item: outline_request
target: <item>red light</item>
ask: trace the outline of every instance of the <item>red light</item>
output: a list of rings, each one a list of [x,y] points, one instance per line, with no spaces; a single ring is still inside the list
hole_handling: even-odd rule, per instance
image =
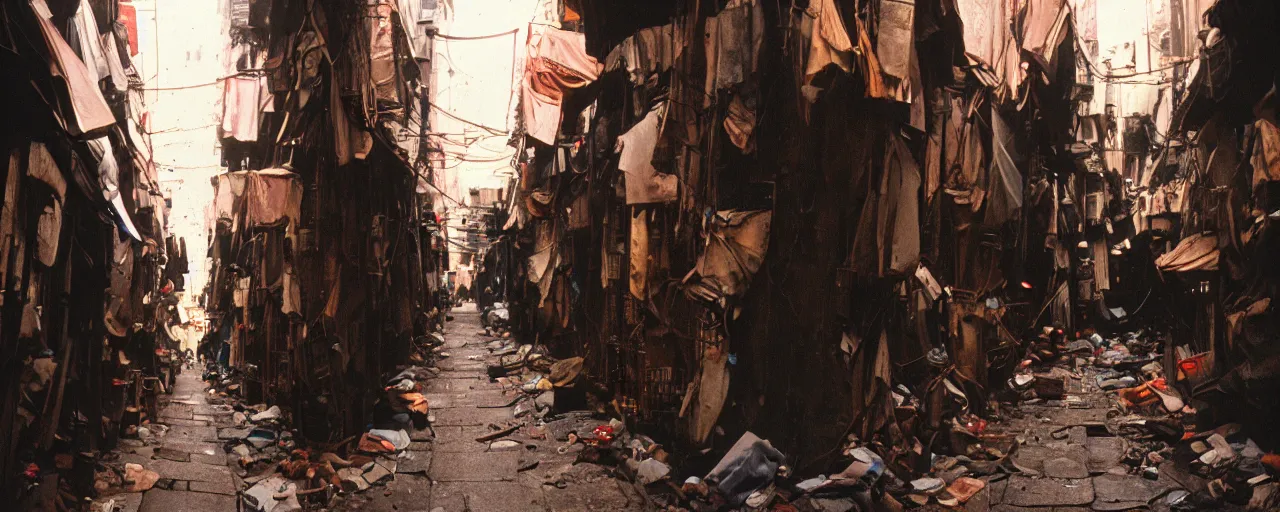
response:
[[[1023,281],[1019,284],[1025,289],[1030,289],[1033,287],[1031,283],[1026,281]]]

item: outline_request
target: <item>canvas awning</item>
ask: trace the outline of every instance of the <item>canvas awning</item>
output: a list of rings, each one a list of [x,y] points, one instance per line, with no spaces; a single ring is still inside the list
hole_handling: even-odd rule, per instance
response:
[[[1219,259],[1218,239],[1216,235],[1195,234],[1184,239],[1171,251],[1157,258],[1155,263],[1161,271],[1171,272],[1212,271],[1218,269]]]
[[[302,195],[302,186],[297,174],[284,169],[275,168],[256,171],[238,171],[221,174],[214,178],[215,192],[214,209],[215,219],[235,219],[242,211],[251,225],[265,225],[274,224],[286,218],[296,222],[300,217],[300,210]]]
[[[58,99],[66,129],[71,135],[76,136],[102,129],[114,123],[115,119],[97,84],[96,73],[89,69],[46,16],[48,9],[43,0],[32,0],[31,4],[37,15],[44,41],[50,54],[50,72],[58,86]]]

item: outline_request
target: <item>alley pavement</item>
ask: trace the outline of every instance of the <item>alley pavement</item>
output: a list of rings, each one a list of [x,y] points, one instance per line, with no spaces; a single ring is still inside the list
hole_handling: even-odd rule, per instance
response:
[[[434,439],[415,432],[413,444],[401,461],[395,480],[385,487],[347,497],[336,509],[399,512],[611,511],[646,510],[644,496],[628,483],[612,477],[604,467],[588,463],[573,464],[583,445],[577,445],[563,454],[556,452],[560,444],[550,437],[538,439],[526,417],[517,418],[513,399],[522,394],[516,389],[505,389],[488,378],[485,365],[493,358],[488,347],[495,338],[484,336],[478,313],[472,303],[454,310],[454,319],[446,325],[444,352],[449,356],[438,361],[438,375],[427,383],[426,395],[430,404]],[[516,433],[488,442],[477,442],[476,438],[517,422],[523,425]],[[427,467],[424,475],[412,471],[419,467]],[[405,460],[414,461],[406,469]]]
[[[198,370],[186,370],[177,377],[174,391],[163,404],[157,422],[145,427],[154,443],[146,444],[137,439],[121,439],[119,462],[138,464],[158,474],[160,479],[154,487],[142,493],[117,494],[100,499],[99,503],[113,502],[125,512],[236,511],[237,492],[242,485],[230,467],[220,439],[238,435],[235,429],[229,428],[233,412],[230,407],[209,404],[206,398],[205,386]]]
[[[531,403],[519,389],[508,389],[488,378],[486,366],[494,361],[502,339],[484,335],[474,305],[457,309],[447,327],[441,357],[426,385],[431,428],[411,433],[412,444],[394,460],[394,477],[362,492],[341,495],[330,504],[330,510],[388,512],[607,511],[653,510],[641,489],[614,475],[610,467],[576,461],[584,445],[564,443],[562,430],[588,428],[574,423],[573,415],[543,424],[530,418]],[[1017,473],[998,472],[983,479],[988,485],[963,508],[970,511],[1045,512],[1128,510],[1162,502],[1160,498],[1178,489],[1195,489],[1195,480],[1171,463],[1161,464],[1158,472],[1144,476],[1126,471],[1125,458],[1139,455],[1147,447],[1120,434],[1112,399],[1096,387],[1091,370],[1061,371],[1067,382],[1067,399],[1024,402],[1006,410],[1007,416],[986,428],[990,439],[1011,438],[1019,444],[1010,461]],[[223,442],[244,437],[250,428],[233,428],[232,407],[208,403],[206,387],[194,370],[178,376],[175,392],[165,400],[156,425],[147,425],[146,441],[122,439],[118,462],[138,464],[160,476],[154,487],[144,492],[119,494],[98,500],[101,505],[111,502],[123,512],[237,511],[238,493],[246,489],[234,456],[224,453]],[[490,435],[515,428],[509,435]]]
[[[542,427],[534,428],[527,416],[516,417],[518,406],[511,404],[520,392],[489,380],[485,364],[494,358],[488,345],[496,338],[485,336],[473,304],[454,311],[455,320],[447,324],[444,352],[449,355],[438,362],[436,376],[426,384],[432,428],[412,433],[412,445],[398,458],[394,478],[363,492],[342,495],[331,504],[331,509],[397,512],[607,511],[648,510],[643,493],[628,483],[613,477],[608,467],[574,462],[583,445],[579,444],[559,453],[561,444]],[[249,429],[233,427],[233,410],[228,406],[210,404],[198,371],[188,370],[178,377],[174,393],[163,404],[156,426],[148,427],[151,443],[129,438],[121,441],[119,462],[139,464],[161,477],[153,488],[141,493],[124,493],[98,499],[99,508],[111,502],[123,512],[210,512],[237,511],[238,493],[246,489],[233,455],[224,453],[222,442],[243,437]],[[476,438],[518,424],[522,426],[515,433],[484,443]]]

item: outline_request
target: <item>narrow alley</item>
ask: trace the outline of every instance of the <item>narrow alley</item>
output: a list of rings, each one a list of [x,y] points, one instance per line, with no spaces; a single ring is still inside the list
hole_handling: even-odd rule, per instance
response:
[[[549,428],[534,429],[528,418],[518,418],[512,402],[523,394],[488,380],[486,361],[496,362],[505,345],[502,339],[483,335],[478,313],[472,305],[455,310],[456,320],[447,325],[443,348],[450,356],[442,360],[424,382],[427,400],[433,404],[432,428],[414,431],[408,446],[389,466],[395,475],[384,482],[383,491],[354,494],[337,499],[331,510],[363,510],[391,512],[545,510],[646,511],[644,494],[628,483],[615,479],[606,467],[574,467],[583,445],[560,451],[567,443],[547,435]],[[251,476],[240,467],[240,457],[225,453],[226,442],[248,437],[253,430],[232,406],[208,403],[206,387],[197,374],[188,371],[177,378],[174,394],[163,403],[158,417],[137,440],[125,440],[112,462],[141,466],[142,470],[126,470],[126,479],[150,488],[142,492],[127,492],[99,500],[96,506],[105,511],[136,512],[237,510],[237,497],[272,475],[270,471]],[[301,506],[288,484],[272,490],[273,499],[283,502],[267,509],[284,512]],[[492,441],[480,441],[488,435],[516,426],[521,427]],[[573,418],[558,420],[563,426]]]
[[[0,472],[0,502],[24,512],[490,512],[885,512],[1280,511],[1280,271],[1280,1],[1248,0],[0,0]]]
[[[228,467],[228,458],[219,439],[243,434],[231,427],[233,410],[209,404],[205,385],[198,372],[186,371],[177,377],[173,393],[162,405],[158,419],[139,435],[139,439],[122,440],[117,462],[139,466],[155,474],[126,469],[125,478],[144,488],[149,483],[153,486],[142,493],[125,493],[106,498],[101,509],[110,511],[115,504],[127,511],[217,510],[236,510],[239,481]]]

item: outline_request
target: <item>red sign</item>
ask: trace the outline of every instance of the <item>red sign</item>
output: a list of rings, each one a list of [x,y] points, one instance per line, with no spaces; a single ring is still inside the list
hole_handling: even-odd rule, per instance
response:
[[[136,8],[130,3],[126,1],[121,1],[119,5],[119,14],[118,21],[125,26],[128,34],[128,43],[131,56],[137,56],[139,51],[137,17]]]

